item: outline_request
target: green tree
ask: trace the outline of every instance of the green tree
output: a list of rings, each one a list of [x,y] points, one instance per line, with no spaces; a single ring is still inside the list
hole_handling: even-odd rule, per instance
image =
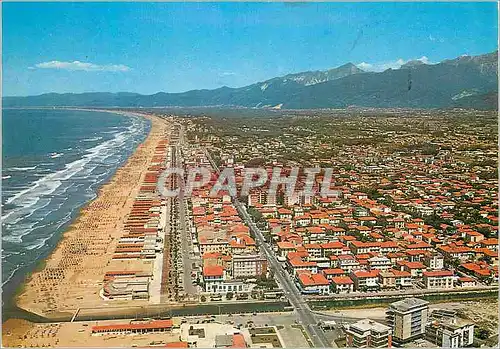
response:
[[[489,338],[490,336],[491,335],[489,330],[488,329],[480,328],[476,328],[475,331],[475,336],[480,339],[484,340]]]

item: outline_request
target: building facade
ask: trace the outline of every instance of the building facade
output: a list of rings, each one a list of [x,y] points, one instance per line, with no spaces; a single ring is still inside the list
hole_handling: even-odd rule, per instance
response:
[[[234,255],[232,259],[232,274],[233,278],[252,278],[268,274],[267,273],[267,260],[258,255]]]
[[[346,337],[347,347],[360,348],[368,347],[371,348],[392,348],[392,342],[391,329],[387,326],[368,319],[364,319],[348,326],[345,331],[346,333]]]
[[[404,343],[408,341],[422,337],[425,333],[425,329],[428,319],[428,302],[417,298],[408,298],[403,300],[396,302],[390,304],[386,312],[386,317],[389,325],[392,329],[393,338],[395,343]]]
[[[473,344],[474,336],[474,324],[468,323],[462,323],[460,324],[455,321],[448,323],[435,321],[428,324],[426,328],[426,339],[440,347],[451,348],[463,348]]]

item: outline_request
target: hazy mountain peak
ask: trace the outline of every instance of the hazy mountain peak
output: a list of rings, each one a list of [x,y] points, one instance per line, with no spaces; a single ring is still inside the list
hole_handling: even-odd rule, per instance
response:
[[[402,65],[401,64],[401,68],[409,68],[418,66],[423,65],[425,65],[425,63],[420,60],[412,60]]]
[[[306,86],[314,85],[320,83],[338,79],[354,74],[363,73],[364,71],[353,64],[349,62],[345,64],[338,67],[326,70],[310,71],[302,72],[298,73],[288,74],[282,77],[272,79],[264,82],[264,84],[270,85],[271,80],[272,81],[280,80],[284,83],[291,81]]]
[[[401,67],[412,67],[412,89],[408,89],[408,73],[403,69],[390,69],[383,72],[374,72],[366,73],[351,63],[323,71],[310,71],[282,76],[239,88],[222,87],[214,90],[194,90],[181,93],[166,93],[162,92],[152,95],[145,95],[121,93],[46,94],[38,96],[24,97],[3,97],[3,107],[42,106],[80,106],[95,107],[118,106],[122,107],[179,106],[227,106],[293,108],[342,108],[351,105],[371,107],[411,107],[424,108],[473,107],[489,109],[497,108],[496,98],[498,91],[498,70],[497,65],[498,51],[482,55],[459,57],[431,65],[418,61],[409,61]]]

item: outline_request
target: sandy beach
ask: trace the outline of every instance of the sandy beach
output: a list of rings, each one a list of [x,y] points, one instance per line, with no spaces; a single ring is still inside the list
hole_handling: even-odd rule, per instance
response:
[[[123,166],[119,168],[111,180],[100,189],[97,198],[82,209],[79,216],[62,237],[56,248],[41,267],[31,275],[24,285],[22,292],[16,297],[16,302],[19,307],[38,314],[49,317],[72,314],[80,308],[104,307],[109,303],[100,296],[105,273],[111,270],[132,270],[150,272],[152,268],[152,262],[139,260],[130,261],[112,260],[119,239],[124,233],[124,222],[131,209],[149,164],[155,155],[155,148],[164,137],[169,124],[161,118],[143,115],[152,122],[150,132],[145,140]],[[134,300],[134,305],[139,305],[147,300]],[[115,301],[113,305],[126,304],[127,301]]]
[[[106,325],[129,322],[131,320],[120,320],[76,322],[41,324],[32,323],[24,320],[15,319],[11,319],[6,322],[2,337],[2,343],[4,347],[110,347],[146,347],[154,343],[162,344],[179,341],[179,335],[174,333],[147,333],[138,335],[120,334],[101,336],[92,335],[91,328],[97,325]]]

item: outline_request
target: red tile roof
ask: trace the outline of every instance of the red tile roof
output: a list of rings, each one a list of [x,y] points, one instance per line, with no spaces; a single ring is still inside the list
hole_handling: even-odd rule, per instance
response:
[[[203,269],[203,276],[213,277],[214,276],[223,276],[224,270],[225,269],[221,266],[205,266]]]
[[[446,270],[438,270],[434,271],[427,271],[423,272],[423,275],[426,277],[441,277],[452,276],[454,275],[452,271]]]
[[[370,271],[361,270],[357,270],[352,272],[357,278],[371,278],[376,277],[379,275],[380,271],[378,269],[374,269]]]
[[[173,324],[172,320],[154,320],[147,323],[136,323],[120,324],[116,324],[96,326],[92,326],[92,332],[101,332],[105,331],[110,332],[120,331],[139,330],[169,329],[172,328]]]
[[[301,273],[298,277],[302,285],[307,286],[322,286],[329,285],[329,281],[326,279],[324,275],[320,274]]]
[[[406,262],[405,265],[406,266],[410,269],[425,269],[426,267],[423,263],[419,262]]]
[[[354,283],[350,277],[346,276],[337,276],[339,277],[334,277],[331,279],[332,283],[339,285],[344,284],[352,284]]]
[[[328,242],[330,243],[325,243],[321,244],[321,248],[326,249],[340,249],[346,246],[343,243],[339,242]]]
[[[166,344],[165,347],[170,348],[188,348],[188,342],[184,342],[180,341],[181,342],[171,342]]]
[[[237,334],[233,334],[232,339],[232,344],[231,348],[245,348],[247,347],[243,334],[239,333]]]
[[[343,269],[339,268],[330,268],[326,269],[323,269],[322,272],[325,275],[342,275],[346,273]]]

